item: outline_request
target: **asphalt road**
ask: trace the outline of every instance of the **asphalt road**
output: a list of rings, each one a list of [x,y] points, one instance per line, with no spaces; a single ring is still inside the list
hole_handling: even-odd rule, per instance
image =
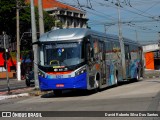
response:
[[[34,96],[18,98],[13,99],[1,100],[0,103],[0,111],[78,111],[79,116],[82,116],[80,117],[54,117],[38,118],[34,118],[34,120],[36,119],[57,120],[72,120],[70,119],[79,120],[86,120],[84,119],[95,120],[99,119],[106,120],[159,120],[160,118],[154,117],[104,117],[96,117],[96,113],[93,112],[89,113],[83,111],[120,111],[118,112],[127,111],[160,111],[160,79],[156,78],[151,78],[153,79],[145,79],[141,81],[132,83],[124,83],[117,87],[111,87],[103,90],[99,92],[95,93],[93,91],[88,93],[83,91],[80,91],[68,92],[64,94],[61,97],[57,97],[50,93],[42,96]],[[93,114],[94,117],[83,117],[87,114]],[[65,113],[66,112],[62,112],[60,113],[56,113],[61,115]],[[22,118],[25,119],[32,119],[30,118]],[[78,113],[73,113],[73,114],[77,114]],[[82,111],[84,112],[79,112]]]

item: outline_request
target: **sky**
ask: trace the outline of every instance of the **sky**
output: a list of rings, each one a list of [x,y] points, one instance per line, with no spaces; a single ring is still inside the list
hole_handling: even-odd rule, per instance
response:
[[[147,44],[156,43],[160,40],[160,12],[160,0],[119,0],[120,2],[120,7],[116,6],[118,2],[118,0],[57,0],[58,1],[74,6],[80,9],[85,11],[88,19],[88,24],[91,29],[101,32],[105,32],[106,29],[106,33],[111,34],[118,35],[118,9],[119,7],[119,12],[121,24],[122,36],[139,42],[143,44]]]

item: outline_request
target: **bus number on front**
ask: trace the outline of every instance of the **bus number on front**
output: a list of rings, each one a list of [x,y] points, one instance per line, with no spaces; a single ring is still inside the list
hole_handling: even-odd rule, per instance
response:
[[[56,78],[61,79],[59,78],[63,78],[63,75],[56,75]]]

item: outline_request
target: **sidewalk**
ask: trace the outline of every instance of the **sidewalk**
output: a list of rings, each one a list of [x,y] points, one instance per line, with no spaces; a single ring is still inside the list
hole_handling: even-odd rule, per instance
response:
[[[33,87],[26,87],[25,80],[21,80],[19,81],[16,79],[9,79],[9,84],[10,92],[8,92],[8,90],[7,79],[0,79],[0,100],[11,98],[26,96],[29,96],[29,92],[33,90],[35,88]]]
[[[0,79],[0,100],[8,99],[13,98],[22,97],[33,96],[37,96],[46,94],[52,92],[50,91],[42,92],[39,90],[35,89],[34,85],[31,87],[27,87],[25,83],[25,80],[18,81],[17,79],[9,79],[10,87],[10,92],[8,92],[7,84],[7,80],[5,79]]]
[[[144,72],[145,70],[144,77],[145,78],[160,78],[160,70],[153,70],[145,69]]]
[[[25,80],[21,80],[19,81],[16,79],[9,79],[9,86],[11,90],[23,88],[26,88]],[[0,92],[7,91],[8,90],[8,86],[7,88],[8,85],[7,84],[7,79],[0,79]]]

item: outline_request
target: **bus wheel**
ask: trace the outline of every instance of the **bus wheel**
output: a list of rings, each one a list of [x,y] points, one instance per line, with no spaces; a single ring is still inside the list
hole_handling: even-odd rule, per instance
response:
[[[139,71],[138,69],[137,72],[135,80],[136,81],[140,80]]]
[[[62,94],[62,90],[53,90],[55,96],[61,96]]]
[[[31,86],[30,80],[29,79],[26,79],[25,83],[26,81],[26,86],[29,87]]]
[[[118,84],[118,75],[117,72],[114,78],[115,78],[115,86],[119,85]]]
[[[96,88],[99,88],[99,82],[100,81],[96,80],[95,81]]]
[[[101,75],[97,74],[95,80],[96,89],[99,89],[99,84],[100,76]]]
[[[97,92],[99,91],[99,81],[97,80],[95,80],[96,84],[95,82],[96,86],[96,87],[94,91]]]

